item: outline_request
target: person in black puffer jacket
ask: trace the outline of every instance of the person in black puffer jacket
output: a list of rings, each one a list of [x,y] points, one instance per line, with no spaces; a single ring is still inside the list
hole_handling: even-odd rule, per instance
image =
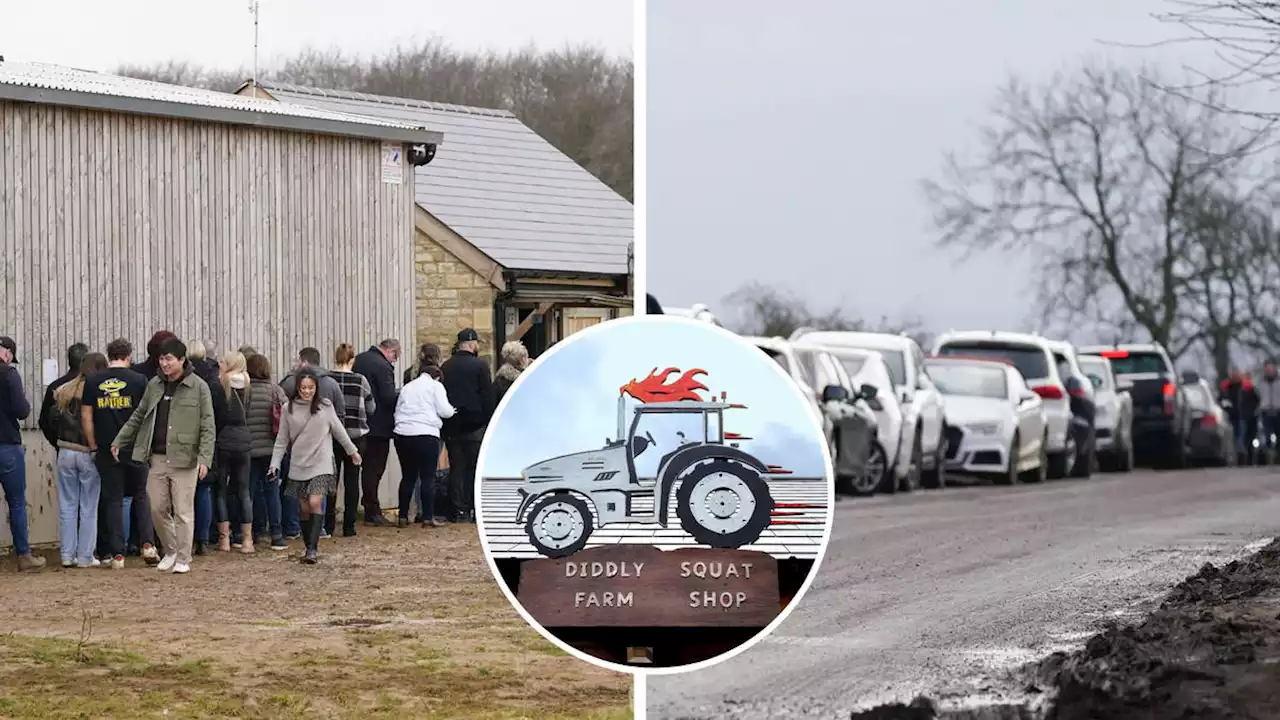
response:
[[[226,402],[225,425],[216,437],[216,464],[219,469],[219,476],[215,483],[215,514],[218,520],[219,549],[224,551],[228,537],[241,553],[255,553],[252,528],[253,510],[250,476],[250,464],[252,437],[248,424],[248,411],[250,380],[246,370],[246,360],[242,353],[236,352],[227,356],[219,363],[220,371],[219,379]],[[231,523],[234,519],[235,532],[233,537]]]
[[[454,416],[444,421],[442,434],[451,460],[450,492],[452,505],[456,514],[455,521],[474,522],[473,498],[475,477],[481,441],[494,408],[493,384],[489,364],[478,357],[479,337],[475,329],[467,328],[458,333],[458,350],[442,367],[445,388],[450,401],[457,411]]]
[[[214,466],[209,468],[205,478],[198,482],[195,503],[195,533],[194,553],[202,556],[214,530],[215,501],[214,494],[218,485],[217,480],[220,474],[215,453]],[[216,433],[221,434],[226,421],[227,399],[218,376],[218,367],[206,360],[206,348],[200,340],[187,343],[187,361],[194,374],[206,383],[210,391],[214,416]],[[230,541],[228,537],[228,551]]]

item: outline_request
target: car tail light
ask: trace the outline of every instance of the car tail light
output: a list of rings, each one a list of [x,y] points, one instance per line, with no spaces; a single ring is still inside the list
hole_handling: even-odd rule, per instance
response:
[[[1100,353],[1101,357],[1109,359],[1119,359],[1128,358],[1130,353],[1127,351],[1115,350],[1113,351],[1104,351]]]
[[[1200,418],[1200,427],[1210,427],[1215,426],[1219,423],[1215,415],[1210,414],[1206,414]]]
[[[1164,401],[1164,414],[1171,417],[1175,411],[1175,406],[1176,386],[1172,383],[1166,382],[1162,389]]]
[[[1068,388],[1068,392],[1072,397],[1083,398],[1087,397],[1084,387],[1078,384],[1074,384]]]
[[[1049,400],[1060,400],[1064,398],[1065,394],[1062,387],[1055,385],[1042,385],[1034,388],[1034,391],[1044,399]]]

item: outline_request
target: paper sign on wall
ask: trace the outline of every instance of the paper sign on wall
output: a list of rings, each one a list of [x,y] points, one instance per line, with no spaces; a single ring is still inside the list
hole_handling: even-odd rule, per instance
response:
[[[51,358],[45,358],[42,364],[42,384],[46,386],[50,385],[60,377],[59,367],[57,359]]]
[[[381,178],[383,183],[394,184],[401,184],[403,177],[403,146],[397,143],[383,143],[381,153]]]

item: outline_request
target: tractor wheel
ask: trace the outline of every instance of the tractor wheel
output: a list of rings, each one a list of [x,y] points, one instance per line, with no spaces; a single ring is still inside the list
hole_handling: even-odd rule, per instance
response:
[[[593,518],[587,503],[577,496],[563,492],[558,492],[539,499],[527,514],[526,532],[532,545],[545,557],[560,558],[574,554],[584,548],[593,530]]]
[[[725,459],[717,459],[698,467],[682,480],[676,498],[677,512],[682,528],[700,543],[716,548],[738,548],[755,542],[769,525],[775,504],[767,484],[756,471],[739,462]]]

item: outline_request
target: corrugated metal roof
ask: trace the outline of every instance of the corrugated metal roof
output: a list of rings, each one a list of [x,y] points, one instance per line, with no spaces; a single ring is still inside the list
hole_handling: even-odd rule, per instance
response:
[[[242,124],[328,134],[419,143],[442,143],[442,134],[417,123],[346,113],[267,99],[242,96],[42,63],[25,63],[0,61],[0,99],[236,124]]]
[[[507,268],[514,270],[546,270],[623,275],[628,272],[628,247],[633,237],[633,205],[530,129],[510,112],[364,94],[311,88],[268,82],[260,85],[279,100],[332,110],[426,124],[445,132],[449,142],[439,147],[434,162],[416,169],[417,203],[453,230]]]

